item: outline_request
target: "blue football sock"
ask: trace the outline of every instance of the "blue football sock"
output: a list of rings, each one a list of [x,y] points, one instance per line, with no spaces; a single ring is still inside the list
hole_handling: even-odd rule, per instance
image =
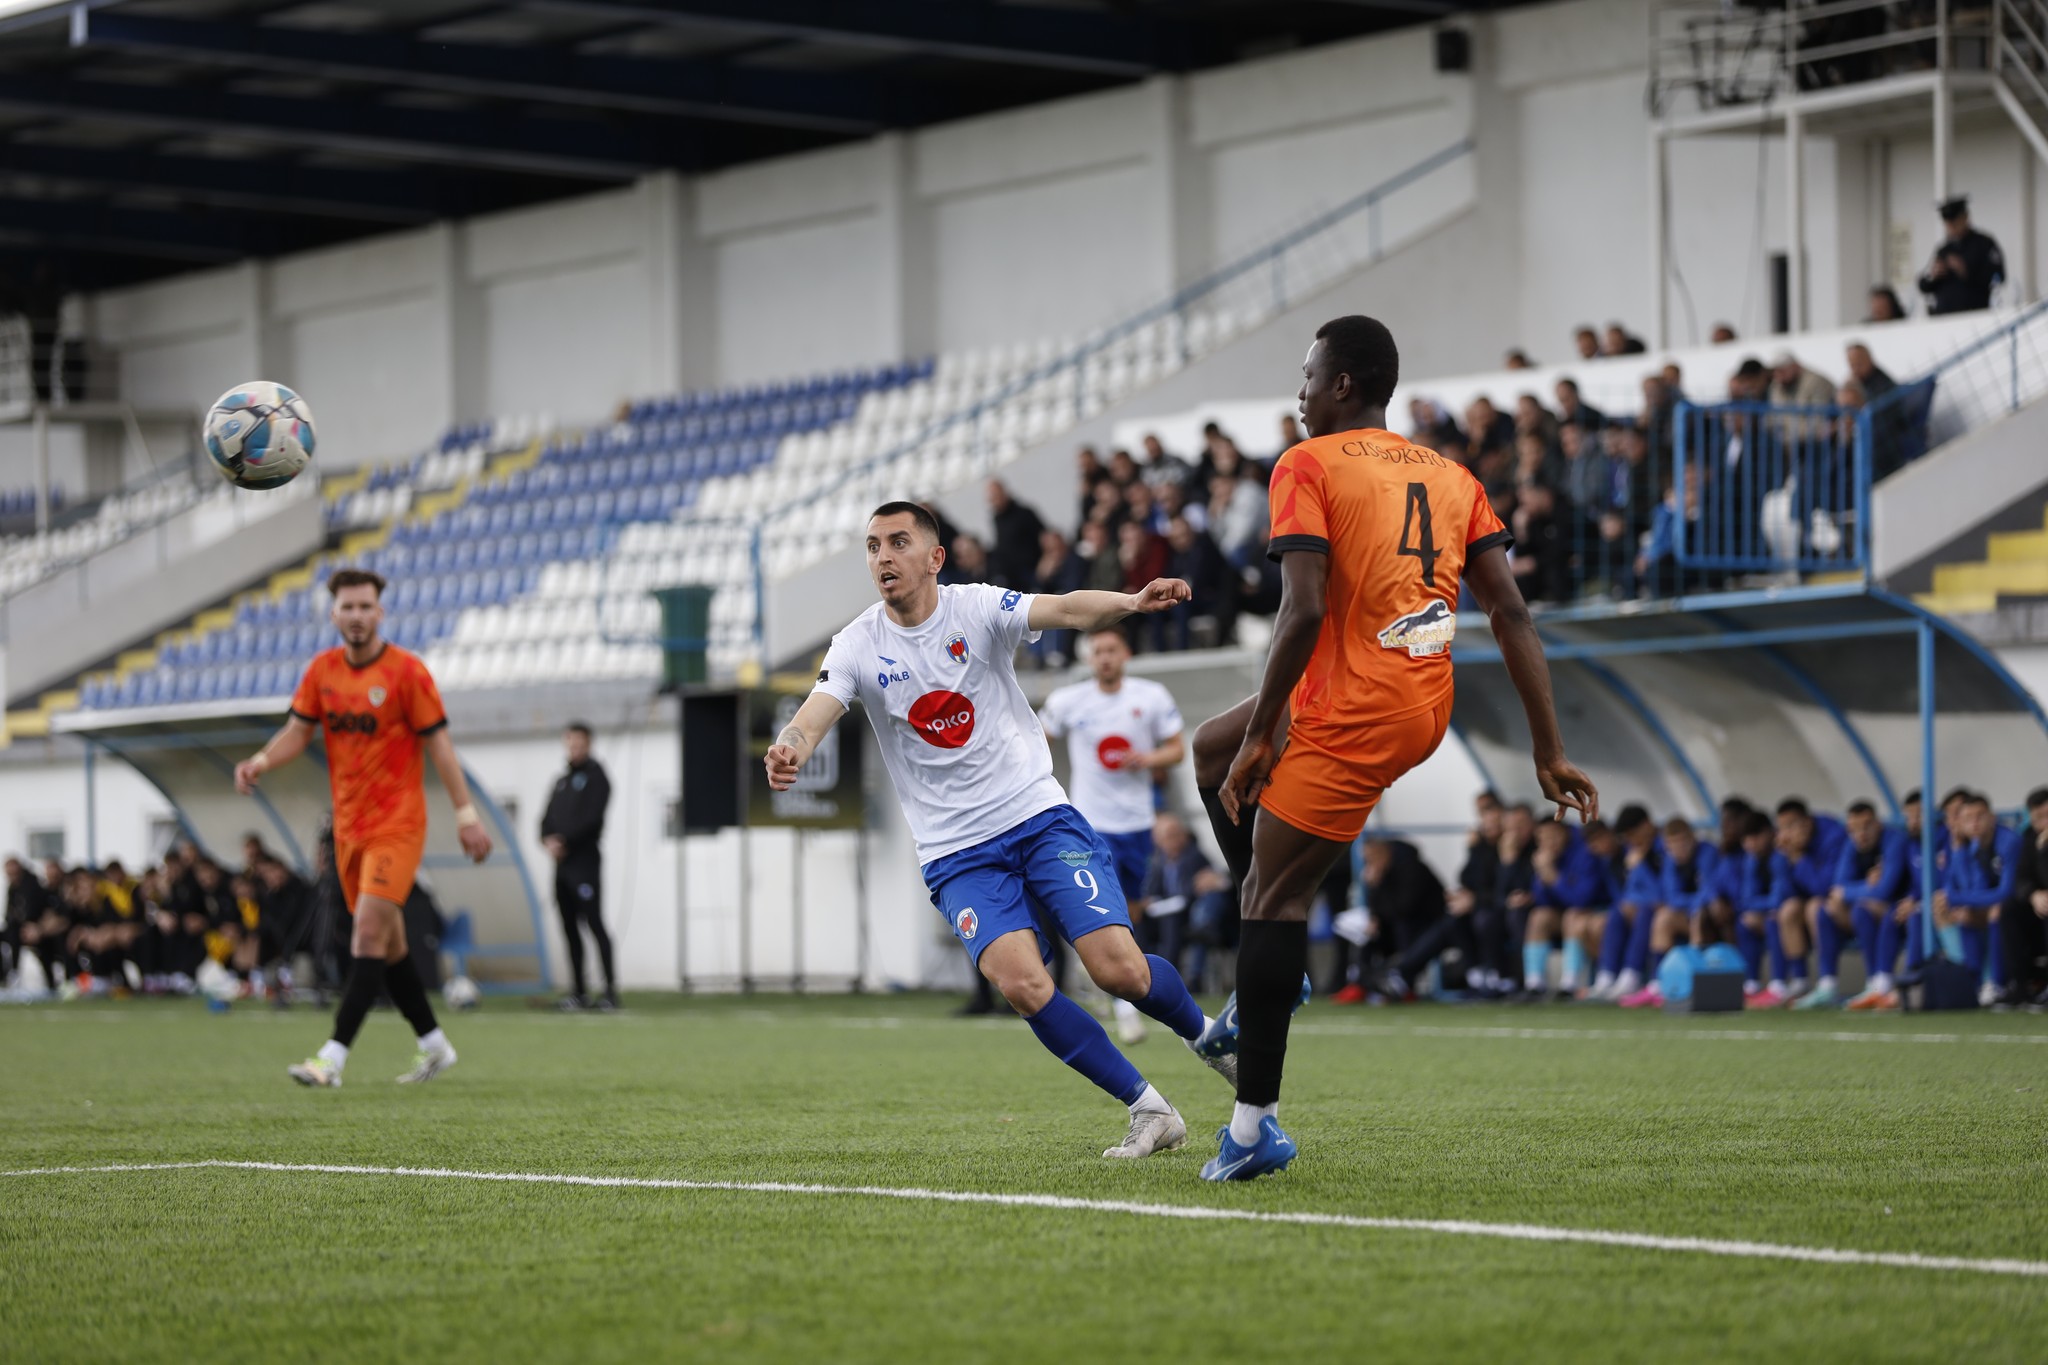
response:
[[[1788,979],[1788,961],[1782,945],[1781,927],[1774,917],[1766,922],[1765,934],[1771,981],[1783,983]]]
[[[1936,932],[1942,954],[1953,961],[1968,963],[1968,958],[1962,926],[1951,924],[1944,926],[1938,926]]]
[[[1132,1003],[1143,1013],[1166,1025],[1181,1038],[1191,1040],[1199,1036],[1204,1028],[1204,1014],[1185,986],[1183,978],[1169,961],[1160,956],[1147,954],[1151,977],[1150,987],[1146,995]]]
[[[2006,981],[2002,934],[1995,925],[1987,925],[1984,931],[1988,939],[1985,958],[1984,980],[1994,986],[2003,987]]]
[[[1100,1023],[1085,1010],[1063,994],[1055,993],[1050,1002],[1026,1022],[1047,1050],[1127,1106],[1135,1101],[1146,1091],[1146,1080],[1110,1039]]]
[[[1548,966],[1551,949],[1548,943],[1538,942],[1524,944],[1524,989],[1538,991],[1546,989]]]
[[[1824,911],[1819,915],[1816,931],[1816,947],[1818,974],[1831,979],[1839,974],[1839,965],[1843,944],[1843,933],[1831,915]]]
[[[1611,908],[1607,917],[1602,934],[1598,964],[1600,972],[1610,976],[1618,974],[1622,967],[1631,930],[1630,923],[1617,905]]]
[[[1563,984],[1566,989],[1576,989],[1583,985],[1587,958],[1583,945],[1576,938],[1567,938],[1563,950]]]
[[[1852,925],[1859,951],[1863,959],[1866,977],[1889,971],[1889,959],[1880,957],[1881,923],[1878,917],[1860,905],[1852,909]]]
[[[1746,980],[1753,982],[1761,981],[1765,946],[1764,937],[1738,917],[1735,927],[1736,947],[1744,962]]]

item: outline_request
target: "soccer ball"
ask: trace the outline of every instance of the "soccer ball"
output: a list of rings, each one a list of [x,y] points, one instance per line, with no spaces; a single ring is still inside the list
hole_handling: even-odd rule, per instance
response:
[[[276,488],[292,480],[312,461],[316,443],[315,423],[305,400],[291,389],[270,381],[254,380],[235,386],[217,399],[204,420],[204,443],[208,454],[224,477],[241,488],[256,490]]]
[[[465,975],[454,975],[443,984],[444,999],[448,1006],[460,1012],[476,1008],[480,1002],[480,990],[474,981]]]

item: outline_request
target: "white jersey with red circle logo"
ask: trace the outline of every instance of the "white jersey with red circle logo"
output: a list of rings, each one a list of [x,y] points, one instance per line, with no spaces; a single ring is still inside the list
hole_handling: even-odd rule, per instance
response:
[[[1069,800],[1054,775],[1043,731],[1015,675],[1014,656],[1019,644],[1038,637],[1027,625],[1032,595],[988,585],[940,586],[937,610],[916,629],[898,626],[877,602],[832,638],[814,691],[827,693],[849,708],[856,698],[864,703],[923,864],[981,843]]]
[[[1100,832],[1120,834],[1149,830],[1154,819],[1153,773],[1127,762],[1134,755],[1151,752],[1183,729],[1183,719],[1170,692],[1154,680],[1126,676],[1114,692],[1105,692],[1093,678],[1058,688],[1049,695],[1040,715],[1046,733],[1067,738],[1075,808]]]

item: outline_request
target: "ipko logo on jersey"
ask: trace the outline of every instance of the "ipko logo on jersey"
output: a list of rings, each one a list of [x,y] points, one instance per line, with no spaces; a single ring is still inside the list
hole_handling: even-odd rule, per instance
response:
[[[1133,750],[1133,746],[1129,739],[1119,735],[1110,735],[1101,740],[1097,747],[1098,760],[1103,768],[1111,770],[1119,770],[1125,767]]]
[[[907,722],[928,744],[944,749],[957,749],[966,745],[972,736],[975,719],[974,704],[966,697],[951,691],[936,691],[924,694],[911,705],[906,717]]]

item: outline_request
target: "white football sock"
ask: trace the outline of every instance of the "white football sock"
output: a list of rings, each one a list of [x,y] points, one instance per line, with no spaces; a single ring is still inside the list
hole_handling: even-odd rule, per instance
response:
[[[1819,977],[1814,990],[1830,992],[1834,991],[1837,985],[1837,979],[1831,975]]]
[[[337,1070],[342,1069],[345,1065],[350,1049],[345,1045],[330,1039],[319,1048],[317,1056],[331,1064]]]
[[[1140,1014],[1135,1005],[1129,1001],[1112,997],[1112,1011],[1115,1020],[1119,1022],[1129,1019],[1139,1018]]]
[[[418,1040],[420,1048],[424,1051],[433,1052],[452,1051],[452,1046],[441,1029],[437,1027],[426,1034],[420,1036]]]
[[[1260,1122],[1265,1117],[1277,1117],[1277,1103],[1263,1106],[1252,1106],[1240,1102],[1235,1104],[1229,1128],[1232,1139],[1241,1146],[1249,1147],[1256,1144],[1261,1137]]]
[[[1171,1112],[1171,1106],[1149,1082],[1138,1098],[1129,1105],[1132,1115],[1144,1113],[1164,1113]]]
[[[1867,985],[1865,994],[1881,994],[1892,990],[1893,986],[1892,976],[1888,973],[1877,973],[1871,977]]]
[[[1640,973],[1632,969],[1624,969],[1617,977],[1614,986],[1614,995],[1625,996],[1633,994],[1642,988],[1643,983]]]

